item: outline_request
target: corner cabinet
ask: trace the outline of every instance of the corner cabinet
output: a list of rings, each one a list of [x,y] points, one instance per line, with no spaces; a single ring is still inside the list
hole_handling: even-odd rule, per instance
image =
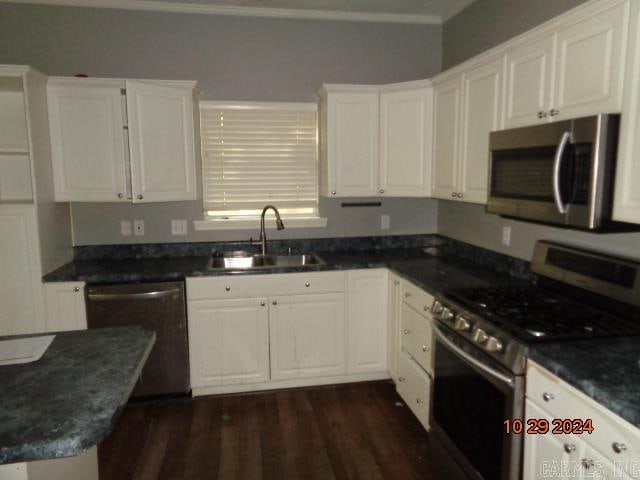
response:
[[[87,329],[87,321],[85,301],[85,282],[53,282],[44,284],[46,311],[46,315],[47,331],[52,332],[74,330],[82,330]]]
[[[504,56],[479,62],[458,75],[440,82],[436,81],[434,89],[434,127],[432,189],[432,196],[443,199],[485,204],[487,197],[489,158],[489,132],[503,128]]]
[[[427,197],[430,192],[431,127],[432,91],[429,80],[384,86],[350,85],[324,85],[319,94],[321,98],[319,110],[320,126],[320,194],[329,197],[372,197],[376,196],[413,197]]]
[[[72,78],[50,78],[47,90],[56,202],[130,202],[134,203],[191,200],[196,200],[196,141],[194,99],[195,82],[148,81]]]

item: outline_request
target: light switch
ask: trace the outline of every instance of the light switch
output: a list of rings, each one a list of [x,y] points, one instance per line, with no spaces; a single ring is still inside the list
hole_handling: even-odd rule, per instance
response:
[[[381,222],[381,229],[386,230],[388,230],[390,227],[390,215],[384,214],[383,216],[382,214],[380,218]]]
[[[171,231],[172,235],[187,235],[187,220],[172,220],[171,223]]]
[[[144,236],[145,234],[145,230],[144,221],[142,220],[134,220],[133,224],[134,226],[134,234],[137,236]]]
[[[131,236],[132,234],[132,225],[131,221],[121,221],[120,223],[121,231],[121,235],[124,236]]]

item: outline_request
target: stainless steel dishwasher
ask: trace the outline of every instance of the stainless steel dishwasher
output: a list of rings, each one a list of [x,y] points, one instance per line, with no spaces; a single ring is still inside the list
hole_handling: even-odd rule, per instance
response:
[[[88,328],[96,328],[139,325],[156,333],[156,342],[131,397],[181,393],[190,391],[187,329],[184,282],[152,283],[93,286],[86,289],[86,300]]]

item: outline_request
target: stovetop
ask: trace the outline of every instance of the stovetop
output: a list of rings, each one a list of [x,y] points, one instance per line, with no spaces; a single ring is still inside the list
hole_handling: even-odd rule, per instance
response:
[[[459,304],[469,311],[487,320],[499,328],[525,342],[530,343],[571,339],[581,339],[617,336],[640,335],[640,317],[632,318],[618,314],[578,301],[545,288],[532,286],[528,287],[492,287],[459,289],[446,292],[446,296]]]

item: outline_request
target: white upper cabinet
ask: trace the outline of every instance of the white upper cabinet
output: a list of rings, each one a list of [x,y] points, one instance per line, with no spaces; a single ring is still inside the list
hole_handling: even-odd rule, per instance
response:
[[[383,92],[380,96],[380,186],[379,193],[388,196],[428,196],[430,192],[431,147],[433,94],[431,88],[423,87],[414,89]]]
[[[129,123],[129,140],[131,156],[131,177],[134,202],[196,200],[196,185],[194,139],[194,118],[193,93],[190,89],[162,86],[140,82],[126,81],[127,112]]]
[[[489,158],[489,132],[503,128],[503,100],[504,58],[502,57],[477,66],[465,72],[463,76],[462,130],[459,162],[458,195],[462,194],[463,201],[485,204],[487,199]]]
[[[507,49],[507,96],[506,127],[514,127],[609,112],[619,112],[622,108],[622,84],[628,31],[629,5],[628,0],[616,0],[609,2],[595,3],[573,14],[542,28],[531,38],[521,37],[516,45]]]
[[[335,90],[327,86],[322,90],[321,115],[321,194],[325,196],[342,197],[375,196],[378,190],[378,139],[379,95],[377,89],[362,87],[362,91],[358,91],[353,87],[346,91]]]
[[[433,155],[432,190],[432,197],[447,199],[455,198],[458,180],[458,161],[460,144],[461,124],[462,77],[456,77],[434,86]]]
[[[195,164],[196,154],[194,127],[193,82],[146,81],[142,82],[102,79],[53,78],[49,80],[48,97],[56,201],[83,202],[148,202],[192,200],[197,198]]]
[[[551,34],[527,41],[523,45],[507,50],[506,59],[507,64],[506,107],[506,128],[533,124],[547,118],[551,100],[551,91],[554,62],[553,58],[554,54],[555,35]]]
[[[640,2],[633,2],[632,7],[632,14],[631,29],[632,34],[625,77],[624,98],[623,102],[625,107],[621,120],[619,149],[617,160],[613,215],[614,220],[636,223],[640,224],[640,188],[638,188],[638,179],[640,179]]]
[[[57,201],[81,201],[104,202],[127,201],[127,188],[125,170],[125,134],[123,126],[122,96],[120,87],[83,87],[53,84],[48,87],[48,99],[52,154],[55,183],[55,195]]]

